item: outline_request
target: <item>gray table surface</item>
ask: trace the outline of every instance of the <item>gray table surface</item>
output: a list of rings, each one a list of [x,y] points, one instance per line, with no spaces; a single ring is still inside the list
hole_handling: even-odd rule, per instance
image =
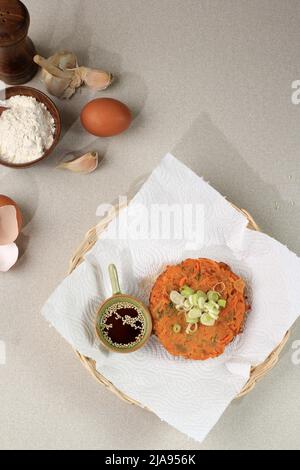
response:
[[[47,55],[59,49],[66,48],[76,51],[82,63],[107,69],[115,73],[119,80],[105,94],[126,101],[134,111],[136,119],[130,131],[117,138],[106,140],[85,140],[76,123],[79,111],[90,95],[85,89],[69,103],[59,103],[64,121],[64,132],[72,128],[52,159],[27,171],[0,170],[0,192],[10,195],[20,203],[27,222],[20,240],[22,256],[14,270],[0,277],[0,340],[6,343],[7,365],[0,365],[0,448],[17,449],[272,449],[300,448],[300,366],[292,362],[292,345],[300,336],[300,323],[296,324],[279,364],[249,396],[232,404],[203,444],[196,443],[146,411],[127,405],[95,382],[83,368],[70,347],[41,317],[41,306],[65,275],[70,257],[86,231],[97,222],[96,209],[99,203],[115,201],[119,195],[130,193],[157,164],[166,152],[171,151],[237,205],[248,209],[263,229],[300,254],[300,202],[300,135],[299,131],[300,107],[291,102],[291,83],[299,78],[300,5],[297,0],[72,0],[27,0],[32,22],[30,33],[41,53]],[[64,150],[84,150],[91,146],[106,157],[100,169],[89,177],[77,176],[56,170],[55,165]],[[43,88],[36,77],[32,85]]]

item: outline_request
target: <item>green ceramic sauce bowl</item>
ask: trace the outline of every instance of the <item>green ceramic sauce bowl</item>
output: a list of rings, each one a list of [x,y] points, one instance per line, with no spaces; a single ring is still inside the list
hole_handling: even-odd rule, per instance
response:
[[[137,299],[131,296],[121,293],[118,275],[115,265],[109,265],[109,272],[112,288],[112,296],[102,304],[98,312],[96,320],[96,334],[102,344],[111,351],[119,353],[131,353],[143,347],[150,337],[152,332],[152,320],[151,315],[147,307]]]

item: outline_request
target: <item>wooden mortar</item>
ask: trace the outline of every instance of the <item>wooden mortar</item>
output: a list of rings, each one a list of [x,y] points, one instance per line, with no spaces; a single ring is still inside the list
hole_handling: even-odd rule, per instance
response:
[[[25,5],[20,0],[0,0],[0,79],[6,83],[12,85],[18,85],[26,83],[36,74],[38,67],[32,60],[36,52],[33,43],[27,36],[30,23],[30,18],[29,13]]]

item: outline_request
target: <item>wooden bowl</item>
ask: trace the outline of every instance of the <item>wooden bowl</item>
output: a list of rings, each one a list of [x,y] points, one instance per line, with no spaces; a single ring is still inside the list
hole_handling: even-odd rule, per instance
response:
[[[56,106],[53,102],[47,95],[36,89],[30,87],[20,86],[13,86],[15,87],[6,88],[4,92],[0,92],[1,100],[6,100],[14,96],[18,95],[32,97],[41,103],[45,105],[52,116],[55,122],[55,129],[54,140],[52,145],[39,159],[32,161],[28,163],[19,164],[15,164],[2,160],[0,155],[0,164],[4,166],[17,169],[21,169],[30,167],[37,164],[48,157],[49,157],[59,141],[62,127],[60,114]]]

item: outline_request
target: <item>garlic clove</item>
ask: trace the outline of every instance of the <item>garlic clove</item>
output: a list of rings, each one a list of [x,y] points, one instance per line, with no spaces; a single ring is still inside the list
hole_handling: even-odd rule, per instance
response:
[[[35,55],[33,61],[45,70],[51,75],[58,78],[64,79],[68,79],[71,81],[74,75],[74,74],[73,70],[69,69],[61,69],[58,65],[39,55]]]
[[[67,80],[61,79],[54,77],[46,72],[44,72],[44,78],[43,80],[46,86],[48,92],[52,95],[62,99],[66,98],[67,99],[71,98],[74,94],[76,90],[76,89],[70,87],[70,81],[68,78]]]
[[[97,169],[99,162],[99,156],[98,152],[89,152],[82,156],[68,162],[61,163],[57,168],[61,169],[65,169],[71,171],[75,173],[80,173],[87,174],[91,173]]]
[[[95,69],[91,69],[86,67],[80,67],[77,69],[80,74],[82,81],[88,86],[92,89],[96,91],[102,91],[108,88],[112,84],[113,80],[113,75],[107,72]]]
[[[68,85],[60,95],[54,95],[62,99],[67,99],[67,100],[71,98],[76,92],[77,87],[75,88],[70,84],[68,84]],[[54,89],[51,86],[52,90]]]
[[[18,259],[19,253],[19,251],[17,245],[13,243],[8,245],[0,246],[0,272],[8,272],[16,263]]]
[[[48,87],[48,91],[53,95],[63,99],[70,99],[75,93],[77,88],[83,83],[81,82],[75,85],[74,78],[70,79],[69,74],[67,78],[59,78],[49,74],[44,68],[42,72],[42,77],[47,85]],[[69,51],[60,51],[55,54],[47,59],[49,63],[54,65],[63,71],[70,69],[76,69],[78,66],[78,61],[77,56],[73,53]]]
[[[72,52],[64,50],[56,53],[50,57],[48,59],[49,62],[55,65],[61,69],[62,70],[73,69],[78,67],[78,61],[76,55]]]
[[[83,84],[83,81],[81,75],[79,71],[79,68],[77,68],[72,71],[74,75],[70,83],[70,87],[77,89],[78,88]]]
[[[74,83],[75,74],[74,70],[64,67],[77,65],[77,59],[75,55],[72,59],[71,57],[72,53],[66,53],[66,57],[63,53],[59,53],[47,59],[46,59],[38,55],[34,56],[34,60],[42,69],[41,77],[43,82],[44,82],[48,92],[54,96],[64,99],[68,99],[72,97],[76,91],[76,90],[82,83],[77,80]]]
[[[13,243],[17,238],[19,234],[19,227],[17,217],[17,212],[15,206],[9,205],[5,205],[7,206],[0,207],[0,245],[7,245]]]

